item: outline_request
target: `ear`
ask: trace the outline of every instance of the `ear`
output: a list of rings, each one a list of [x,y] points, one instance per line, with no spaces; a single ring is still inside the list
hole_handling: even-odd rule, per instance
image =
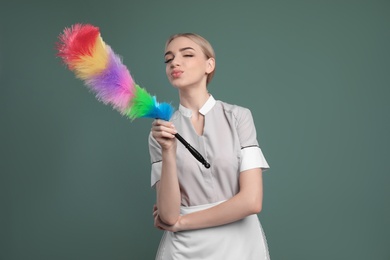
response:
[[[213,58],[209,58],[207,61],[206,74],[209,74],[214,71],[215,67],[215,59]]]

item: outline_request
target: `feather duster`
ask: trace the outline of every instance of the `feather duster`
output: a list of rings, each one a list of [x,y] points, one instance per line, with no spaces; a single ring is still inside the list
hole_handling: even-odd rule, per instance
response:
[[[103,40],[100,34],[99,28],[89,24],[76,24],[69,28],[65,28],[62,34],[59,35],[59,41],[55,44],[58,51],[57,55],[60,57],[70,70],[74,72],[76,77],[84,81],[85,85],[96,95],[96,98],[105,104],[109,104],[123,115],[127,116],[133,120],[140,117],[158,118],[168,121],[173,114],[174,110],[170,104],[157,102],[156,97],[150,95],[147,91],[136,84],[129,71],[120,58]]]

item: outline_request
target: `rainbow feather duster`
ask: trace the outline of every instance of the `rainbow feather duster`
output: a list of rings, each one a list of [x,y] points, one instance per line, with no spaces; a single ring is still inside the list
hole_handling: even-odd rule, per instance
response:
[[[89,24],[75,24],[69,28],[65,28],[62,34],[58,37],[59,41],[56,43],[57,55],[60,57],[70,70],[74,72],[77,78],[83,80],[87,87],[95,94],[97,99],[111,106],[122,114],[133,120],[140,117],[157,118],[169,121],[174,111],[173,107],[167,103],[160,103],[144,89],[137,85],[119,56],[114,53],[110,46],[106,45],[100,34],[99,28]]]

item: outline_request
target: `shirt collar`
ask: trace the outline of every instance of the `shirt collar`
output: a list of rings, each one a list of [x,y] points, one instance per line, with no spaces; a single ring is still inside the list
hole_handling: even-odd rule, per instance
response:
[[[213,97],[211,94],[206,102],[199,111],[202,115],[206,115],[213,107],[216,103],[216,101]],[[187,117],[191,117],[193,111],[185,107],[180,104],[179,106],[179,110],[183,115]]]

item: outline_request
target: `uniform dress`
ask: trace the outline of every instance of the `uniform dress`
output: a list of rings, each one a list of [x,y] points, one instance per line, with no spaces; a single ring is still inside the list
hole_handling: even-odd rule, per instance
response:
[[[202,135],[198,135],[191,122],[191,110],[181,105],[172,117],[171,121],[180,135],[198,151],[211,165],[210,169],[205,168],[182,144],[178,142],[176,155],[177,169],[181,195],[181,215],[187,214],[212,207],[234,196],[239,190],[239,173],[252,168],[260,168],[264,171],[269,167],[258,144],[255,127],[250,110],[236,105],[232,105],[221,101],[217,101],[211,96],[199,111],[204,117],[204,127]],[[202,229],[176,232],[165,231],[159,246],[156,259],[161,260],[185,259],[236,260],[269,259],[269,254],[265,236],[256,213],[236,222],[220,226]],[[151,185],[153,188],[160,179],[162,163],[161,147],[150,134],[149,139],[149,148],[152,166],[151,173]]]

